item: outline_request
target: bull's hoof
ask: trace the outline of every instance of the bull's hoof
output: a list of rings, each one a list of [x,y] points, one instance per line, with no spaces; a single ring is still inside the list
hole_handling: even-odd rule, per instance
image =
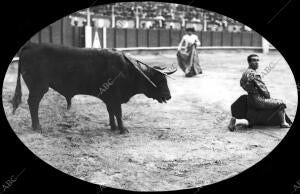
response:
[[[111,131],[116,131],[118,128],[115,126],[111,126]]]
[[[43,132],[42,129],[41,125],[36,125],[38,126],[32,126],[32,130],[35,131],[39,132]]]
[[[124,134],[129,133],[128,129],[127,128],[123,128],[121,129],[120,130],[120,134]]]
[[[236,118],[234,117],[232,117],[228,126],[228,129],[232,132],[236,130],[235,126],[236,120]]]

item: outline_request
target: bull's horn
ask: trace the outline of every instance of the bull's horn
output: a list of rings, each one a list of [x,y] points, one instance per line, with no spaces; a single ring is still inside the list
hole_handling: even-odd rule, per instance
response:
[[[155,83],[153,83],[149,77],[144,73],[142,69],[144,69],[145,72],[147,69],[145,65],[143,68],[143,66],[145,64],[142,63],[140,64],[140,61],[136,60],[135,61],[133,60],[124,53],[123,54],[125,57],[133,66],[138,72],[142,74],[143,77],[155,87],[157,87]],[[142,65],[141,64],[143,64],[143,65]]]
[[[177,71],[177,69],[176,65],[172,64],[171,67],[167,68],[167,70],[163,71],[163,73],[168,75],[172,74]]]
[[[163,68],[159,66],[153,66],[154,69],[159,70],[163,70],[167,68],[165,67]]]
[[[173,64],[171,68],[157,66],[153,66],[153,68],[157,71],[161,72],[161,73],[169,75],[177,71],[177,69]]]
[[[164,72],[165,74],[170,75],[176,72],[177,70],[177,68],[174,69],[168,72]]]

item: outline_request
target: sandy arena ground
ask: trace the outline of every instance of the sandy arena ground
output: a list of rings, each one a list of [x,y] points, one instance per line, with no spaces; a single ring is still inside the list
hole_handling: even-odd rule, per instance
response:
[[[77,95],[72,100],[72,108],[67,112],[65,99],[51,88],[41,101],[39,117],[44,130],[43,134],[31,131],[31,121],[27,102],[28,92],[26,85],[22,81],[22,103],[13,116],[12,107],[8,102],[13,95],[16,83],[17,69],[16,63],[10,66],[5,77],[3,88],[3,105],[9,122],[15,132],[25,145],[43,160],[61,171],[83,180],[110,187],[138,191],[161,191],[183,189],[197,187],[217,182],[235,175],[247,169],[265,157],[269,152],[273,150],[289,130],[276,127],[256,127],[250,130],[239,130],[231,133],[227,128],[230,117],[230,104],[241,95],[245,93],[239,85],[239,80],[243,71],[247,67],[246,58],[249,53],[245,52],[235,53],[201,53],[200,58],[204,74],[191,78],[185,78],[180,68],[168,81],[172,99],[166,104],[161,104],[143,95],[136,95],[128,103],[123,105],[123,114],[124,122],[130,133],[123,135],[112,133],[109,128],[108,121],[108,114],[104,103],[96,98],[89,96]],[[297,106],[297,87],[292,73],[286,62],[279,53],[271,53],[267,55],[261,54],[261,69],[281,58],[268,75],[264,79],[273,97],[285,100],[288,106],[287,111],[291,118],[294,119]],[[136,56],[148,64],[162,64],[166,65],[177,64],[175,55],[150,55]]]

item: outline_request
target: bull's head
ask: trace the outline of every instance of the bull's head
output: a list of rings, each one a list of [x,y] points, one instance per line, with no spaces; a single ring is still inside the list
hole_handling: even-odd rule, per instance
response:
[[[165,102],[165,104],[167,100],[171,99],[171,95],[168,86],[166,76],[167,76],[175,72],[176,72],[177,68],[174,68],[170,70],[166,70],[166,68],[156,67],[150,67],[150,66],[130,57],[130,56],[124,54],[125,58],[130,61],[133,66],[138,72],[141,78],[141,82],[139,83],[139,87],[141,90],[147,97],[152,98],[156,100],[161,103]]]
[[[152,84],[147,84],[146,86],[145,95],[150,98],[152,98],[156,100],[161,103],[166,103],[166,101],[171,99],[171,95],[169,90],[166,77],[171,74],[175,72],[176,72],[177,69],[167,70],[165,68],[157,67],[159,66],[152,67],[154,68],[147,66],[148,69],[146,74],[149,78],[155,85],[155,86]]]

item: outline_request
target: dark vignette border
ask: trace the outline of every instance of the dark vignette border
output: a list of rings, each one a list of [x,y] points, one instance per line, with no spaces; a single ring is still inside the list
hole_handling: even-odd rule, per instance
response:
[[[101,187],[80,180],[67,175],[46,164],[25,147],[10,128],[5,116],[4,111],[1,111],[0,148],[1,152],[0,181],[0,191],[4,183],[13,176],[18,179],[5,193],[98,193],[129,192],[108,188]],[[297,68],[297,60],[299,37],[298,30],[296,30],[297,22],[296,17],[298,8],[295,0],[278,0],[274,1],[264,0],[239,1],[231,0],[222,1],[212,0],[199,1],[193,0],[185,1],[167,1],[171,3],[177,3],[199,7],[225,15],[246,24],[267,39],[278,49],[290,66],[294,74],[297,83],[299,83],[299,78]],[[300,179],[300,161],[298,158],[300,146],[298,124],[296,115],[294,123],[287,135],[273,151],[261,161],[252,167],[232,178],[211,185],[183,191],[189,193],[292,193]],[[1,2],[1,30],[3,34],[1,41],[1,80],[3,80],[7,69],[8,64],[18,50],[32,35],[51,23],[64,16],[72,13],[78,10],[97,5],[105,4],[114,2],[95,0],[77,1],[65,0],[37,1],[30,0],[24,1],[5,0]],[[16,176],[22,172],[22,175]]]

